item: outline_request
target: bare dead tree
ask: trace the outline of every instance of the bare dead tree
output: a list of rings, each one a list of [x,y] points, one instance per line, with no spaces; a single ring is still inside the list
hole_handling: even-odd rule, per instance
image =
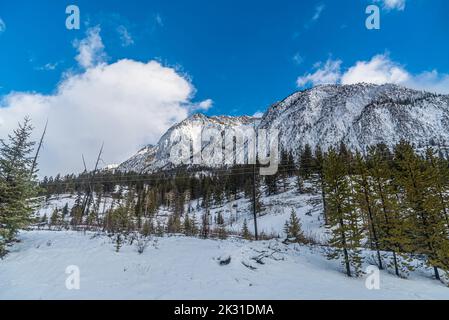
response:
[[[101,146],[100,150],[98,154],[94,169],[90,175],[90,178],[88,182],[88,188],[85,200],[83,206],[83,216],[88,215],[89,211],[89,208],[91,200],[92,200],[93,188],[92,186],[94,177],[97,172],[99,163],[101,159],[102,151],[103,153],[104,141]],[[85,171],[87,172],[87,168],[85,164],[84,157],[83,155],[83,162],[85,167]]]
[[[32,177],[35,172],[35,170],[40,151],[42,147],[48,124],[48,118],[46,122],[46,123],[37,148],[35,156],[33,160],[30,172],[30,178],[32,178]]]

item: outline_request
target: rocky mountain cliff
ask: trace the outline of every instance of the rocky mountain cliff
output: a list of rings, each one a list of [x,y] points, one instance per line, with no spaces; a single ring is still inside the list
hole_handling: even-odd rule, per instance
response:
[[[423,147],[428,145],[449,146],[449,96],[414,90],[391,84],[382,85],[362,84],[351,85],[324,85],[295,93],[283,100],[270,106],[261,120],[246,116],[236,117],[221,116],[211,117],[200,114],[196,114],[169,129],[155,146],[147,146],[119,166],[118,170],[125,171],[148,172],[167,169],[173,167],[169,160],[170,148],[183,136],[191,137],[200,136],[203,128],[215,128],[221,130],[256,125],[258,129],[279,129],[279,142],[281,148],[295,153],[306,144],[324,149],[337,145],[342,141],[352,149],[364,150],[368,146],[382,142],[391,146],[403,139],[410,141],[418,147]],[[205,160],[204,165],[217,166],[213,158]]]

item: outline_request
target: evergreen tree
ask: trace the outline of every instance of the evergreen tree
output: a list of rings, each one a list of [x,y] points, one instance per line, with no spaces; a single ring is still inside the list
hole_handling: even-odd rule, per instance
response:
[[[33,221],[32,216],[34,209],[34,202],[30,200],[37,195],[37,185],[35,181],[35,172],[31,172],[32,168],[33,158],[31,154],[33,150],[34,142],[30,141],[30,137],[32,130],[29,118],[25,118],[23,124],[19,124],[18,128],[12,134],[8,136],[9,141],[0,140],[0,245],[0,255],[6,252],[5,245],[14,240],[19,230],[26,227]]]
[[[181,230],[181,224],[180,217],[178,214],[172,213],[171,215],[170,213],[167,223],[167,233],[173,234],[174,233],[179,233]]]
[[[315,150],[315,154],[314,169],[318,174],[317,173],[318,180],[317,182],[319,186],[320,191],[321,191],[323,207],[323,213],[325,224],[326,225],[328,225],[326,196],[325,191],[325,182],[323,168],[324,159],[323,154],[320,148],[319,147]]]
[[[428,198],[428,202],[436,207],[434,209],[441,212],[442,219],[444,221],[449,228],[449,167],[447,162],[443,158],[435,156],[435,151],[429,147],[426,152],[427,175],[430,182]]]
[[[142,234],[146,237],[147,237],[154,233],[154,229],[153,222],[152,220],[145,220],[145,221],[142,226]]]
[[[361,154],[357,151],[355,158],[355,187],[357,203],[360,210],[367,222],[370,239],[370,243],[372,244],[372,248],[376,250],[378,266],[382,271],[383,267],[382,259],[381,257],[378,224],[378,212],[376,209],[376,205],[372,196],[372,181],[369,175],[369,171],[366,163]]]
[[[345,267],[347,276],[358,275],[361,273],[361,267],[362,259],[360,255],[360,248],[363,235],[359,225],[360,221],[355,209],[352,198],[352,193],[350,183],[348,176],[347,166],[344,162],[342,157],[332,147],[324,160],[323,166],[326,192],[326,200],[328,208],[328,219],[331,232],[331,238],[329,243],[334,249],[328,256],[329,259],[339,259],[343,257],[342,261]]]
[[[50,224],[53,226],[59,226],[61,224],[61,220],[62,220],[60,215],[58,209],[54,209],[52,214],[50,218]]]
[[[290,219],[286,222],[285,226],[284,231],[286,234],[286,240],[287,242],[298,243],[305,243],[306,241],[304,234],[303,234],[300,221],[296,214],[294,210],[292,208]]]
[[[208,210],[206,210],[203,214],[201,218],[202,223],[201,226],[201,237],[205,239],[206,239],[209,237],[210,229],[210,223],[209,218],[210,214]]]
[[[309,144],[306,144],[301,152],[300,156],[299,167],[299,175],[304,179],[309,179],[314,169],[314,160],[311,147]]]
[[[251,234],[248,228],[247,222],[246,218],[243,223],[242,232],[242,237],[247,240],[251,240],[252,238]]]
[[[387,266],[394,269],[396,275],[400,277],[404,277],[413,269],[410,263],[410,259],[406,252],[410,250],[411,242],[406,230],[410,229],[409,224],[409,220],[405,219],[404,212],[399,203],[399,198],[397,194],[397,189],[392,178],[392,168],[390,164],[391,158],[383,145],[379,145],[374,147],[369,148],[368,164],[370,176],[373,181],[371,198],[375,207],[374,211],[378,212],[380,217],[377,222],[378,228],[378,237],[381,249],[392,253],[393,260],[387,263]]]
[[[411,145],[405,142],[401,142],[396,146],[395,153],[395,162],[397,166],[396,175],[397,180],[404,191],[404,204],[408,207],[409,217],[412,223],[412,234],[414,246],[414,250],[419,253],[427,256],[427,264],[434,269],[435,278],[440,280],[440,276],[438,268],[447,268],[444,264],[445,257],[441,255],[441,248],[445,247],[448,240],[445,224],[442,219],[440,210],[436,210],[433,202],[429,201],[430,196],[433,200],[433,195],[429,195],[429,188],[432,183],[429,173],[424,162],[414,151]]]
[[[218,230],[218,235],[219,239],[223,239],[222,240],[227,238],[227,233],[225,225],[225,222],[223,217],[221,213],[222,212],[218,212],[217,219]]]
[[[68,203],[66,203],[63,208],[62,211],[62,219],[64,220],[69,214],[69,212]]]

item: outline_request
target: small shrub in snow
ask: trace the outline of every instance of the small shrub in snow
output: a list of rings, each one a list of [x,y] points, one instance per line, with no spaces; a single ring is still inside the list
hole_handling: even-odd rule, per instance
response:
[[[142,254],[145,250],[147,247],[150,240],[144,237],[142,237],[137,240],[136,248],[137,246],[137,252],[140,254]]]
[[[231,256],[230,255],[227,255],[219,257],[218,262],[219,260],[219,265],[223,266],[226,265],[230,264],[231,260]]]

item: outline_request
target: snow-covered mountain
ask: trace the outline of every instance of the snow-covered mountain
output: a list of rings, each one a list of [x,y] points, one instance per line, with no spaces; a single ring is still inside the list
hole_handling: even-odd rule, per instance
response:
[[[301,146],[307,144],[325,149],[337,145],[341,140],[352,149],[364,150],[368,146],[382,142],[391,146],[404,139],[413,143],[418,147],[433,144],[449,146],[449,96],[418,91],[390,84],[383,85],[365,84],[354,85],[327,85],[296,93],[288,97],[284,100],[271,106],[264,116],[260,124],[260,128],[272,128],[279,129],[280,135],[280,144],[284,149],[295,151]]]
[[[119,165],[117,170],[122,171],[147,172],[151,172],[159,170],[173,169],[173,163],[170,159],[170,152],[175,145],[183,144],[187,151],[191,149],[190,141],[201,141],[202,132],[206,129],[215,129],[220,132],[235,128],[250,127],[254,125],[257,118],[246,116],[233,117],[229,116],[214,116],[210,117],[202,114],[195,114],[170,128],[161,138],[155,146],[151,145],[145,147],[138,152],[126,161]],[[217,162],[214,157],[204,157],[201,163],[204,166],[217,167]],[[187,139],[180,140],[182,137]]]
[[[432,144],[449,147],[449,96],[414,90],[391,84],[379,85],[361,83],[353,85],[325,85],[298,92],[271,106],[260,120],[248,116],[236,117],[221,116],[212,118],[201,114],[196,114],[169,129],[162,137],[156,146],[147,146],[119,166],[117,170],[126,171],[147,172],[171,168],[170,151],[174,144],[179,141],[181,136],[194,137],[200,136],[203,128],[229,129],[257,124],[257,129],[279,129],[279,143],[281,148],[295,153],[306,144],[326,149],[343,141],[352,149],[362,150],[371,145],[382,142],[391,146],[404,139],[409,141],[420,147]],[[217,162],[213,158],[205,159],[204,165],[216,166]]]

